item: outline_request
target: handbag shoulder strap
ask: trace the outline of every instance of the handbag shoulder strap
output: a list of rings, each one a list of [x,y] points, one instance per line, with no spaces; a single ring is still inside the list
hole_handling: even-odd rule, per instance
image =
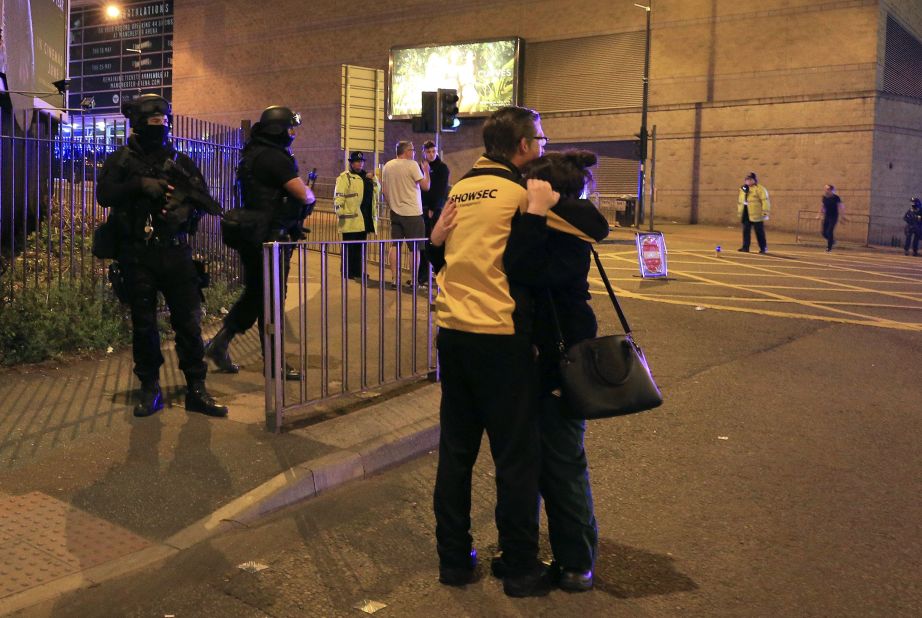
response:
[[[594,247],[589,246],[601,277],[611,300],[612,304],[618,315],[620,321],[626,335],[631,335],[631,329],[624,313],[619,303],[603,267],[599,256]]]

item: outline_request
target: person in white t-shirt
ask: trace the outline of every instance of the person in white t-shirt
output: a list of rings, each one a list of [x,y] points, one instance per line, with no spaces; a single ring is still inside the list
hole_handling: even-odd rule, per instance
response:
[[[425,226],[422,214],[422,206],[421,191],[428,191],[430,187],[430,174],[429,163],[424,159],[421,165],[415,161],[415,148],[413,143],[408,141],[399,141],[396,146],[397,157],[384,165],[382,173],[382,190],[390,211],[391,239],[425,239]],[[393,285],[397,286],[400,282],[397,270],[397,243],[388,250],[388,260],[390,264]],[[419,247],[413,246],[412,251],[418,251]]]

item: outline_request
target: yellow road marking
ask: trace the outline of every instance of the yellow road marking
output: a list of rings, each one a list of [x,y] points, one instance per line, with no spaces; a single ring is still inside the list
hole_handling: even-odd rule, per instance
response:
[[[916,326],[910,327],[900,322],[866,315],[833,307],[824,306],[807,300],[802,300],[777,294],[769,291],[754,289],[750,286],[746,286],[727,283],[723,283],[695,275],[691,273],[678,271],[676,274],[711,283],[719,286],[751,292],[761,293],[761,294],[791,303],[827,312],[836,313],[848,316],[852,316],[853,323],[860,324],[869,324],[873,325],[878,324],[882,326],[896,328],[900,326],[907,326],[906,330],[917,330]],[[786,275],[792,277],[804,278],[810,280],[816,280],[811,278],[795,275]],[[826,316],[809,316],[815,318],[821,318]],[[639,298],[642,296],[636,295],[635,297]],[[627,292],[625,289],[621,292]],[[861,318],[856,320],[853,318]]]
[[[798,304],[791,301],[771,298],[761,298],[734,296],[732,297],[713,295],[662,294],[659,298],[669,298],[713,300],[736,301],[751,303],[765,303]],[[814,301],[818,304],[825,305],[842,305],[856,307],[895,309],[915,311],[922,311],[922,305],[915,306],[903,305],[897,305],[874,303],[859,303],[847,301]],[[599,285],[601,286],[601,279],[598,279]]]
[[[854,285],[847,283],[838,283],[825,279],[817,277],[810,277],[791,273],[787,276],[806,280],[824,284],[830,284],[856,290],[861,290],[870,293],[878,294],[906,300],[916,300],[898,292],[872,289]],[[778,272],[764,266],[757,266],[746,264],[741,264],[742,266],[764,272],[773,273]],[[854,269],[849,269],[839,268],[842,270],[848,270],[854,272],[861,272],[865,274],[882,274],[864,270]],[[902,278],[895,275],[887,275],[896,278]],[[906,281],[913,281],[907,278]]]
[[[896,322],[886,322],[878,320],[860,320],[800,313],[795,313],[743,307],[735,307],[704,303],[675,300],[634,293],[626,290],[618,289],[618,294],[623,297],[675,305],[688,306],[700,306],[711,309],[787,318],[806,319],[835,323],[867,326],[917,332],[922,331],[922,325]],[[591,290],[591,294],[602,295],[607,295],[607,291],[603,290]]]

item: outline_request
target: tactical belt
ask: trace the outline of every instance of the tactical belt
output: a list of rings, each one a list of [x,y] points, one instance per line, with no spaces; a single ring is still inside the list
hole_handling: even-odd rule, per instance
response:
[[[148,244],[164,247],[171,246],[177,247],[180,246],[184,246],[188,244],[188,238],[186,233],[180,233],[170,237],[162,238],[155,236],[148,241]]]

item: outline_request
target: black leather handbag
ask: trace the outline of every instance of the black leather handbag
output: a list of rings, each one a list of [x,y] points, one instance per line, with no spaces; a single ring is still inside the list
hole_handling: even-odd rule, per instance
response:
[[[565,414],[572,418],[589,420],[630,414],[655,408],[662,404],[663,398],[652,376],[642,350],[633,339],[629,325],[603,268],[598,254],[593,247],[592,252],[599,271],[624,330],[624,335],[609,335],[581,341],[566,349],[557,315],[551,298],[551,310],[557,331],[558,346],[561,354],[560,368],[562,380],[562,395],[566,403]]]

